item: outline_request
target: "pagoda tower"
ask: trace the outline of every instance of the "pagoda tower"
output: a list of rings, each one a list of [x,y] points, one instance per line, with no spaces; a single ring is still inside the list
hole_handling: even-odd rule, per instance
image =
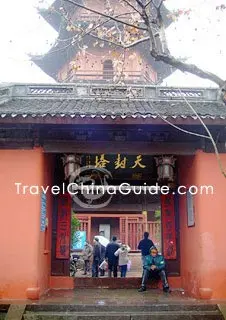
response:
[[[44,19],[58,32],[58,37],[55,43],[47,53],[41,56],[33,56],[32,61],[42,69],[47,74],[58,82],[94,82],[102,83],[114,82],[115,78],[118,74],[123,75],[123,83],[135,83],[155,85],[161,83],[163,79],[169,76],[174,71],[171,67],[164,63],[155,61],[151,56],[149,52],[148,42],[144,42],[129,49],[124,50],[119,47],[115,48],[106,42],[102,42],[87,34],[79,42],[73,39],[74,25],[78,25],[82,28],[85,28],[93,22],[97,15],[91,12],[60,0],[56,0],[49,9],[40,9],[39,12]],[[97,11],[103,10],[103,4],[104,0],[78,0],[77,2]],[[170,25],[171,21],[168,17],[168,10],[162,6],[162,15],[166,28]],[[118,68],[117,61],[121,60],[122,54],[124,60],[122,72],[118,72]],[[112,1],[113,7],[118,2]],[[112,21],[108,22],[113,25]]]

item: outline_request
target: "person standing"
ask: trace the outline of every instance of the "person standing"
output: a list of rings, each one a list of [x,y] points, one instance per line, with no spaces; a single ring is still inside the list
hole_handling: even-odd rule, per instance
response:
[[[92,277],[98,277],[99,273],[99,267],[101,259],[101,246],[98,238],[94,238],[93,255],[92,272]]]
[[[149,239],[149,234],[148,232],[144,232],[144,238],[140,241],[138,246],[138,250],[141,250],[142,263],[142,267],[144,265],[145,257],[146,256],[150,254],[150,248],[154,246],[154,245],[153,241]]]
[[[130,247],[124,244],[122,244],[122,245],[114,254],[114,255],[119,257],[119,265],[121,273],[121,277],[124,278],[126,277],[127,269],[127,265],[129,261],[128,252],[129,254],[130,248]]]
[[[87,273],[90,269],[90,263],[93,252],[93,247],[88,243],[90,242],[86,241],[85,246],[82,253],[83,258],[84,262],[84,275],[88,274]]]
[[[105,255],[106,249],[102,244],[101,247],[101,256],[100,265],[105,259]],[[100,276],[105,276],[105,270],[104,269],[100,269]]]
[[[115,252],[120,248],[119,244],[117,242],[117,238],[118,237],[114,236],[112,237],[112,241],[107,245],[105,255],[105,259],[107,260],[108,264],[108,277],[112,277],[112,273],[113,271],[113,275],[116,279],[117,275],[118,261],[119,260],[118,256],[115,256]]]

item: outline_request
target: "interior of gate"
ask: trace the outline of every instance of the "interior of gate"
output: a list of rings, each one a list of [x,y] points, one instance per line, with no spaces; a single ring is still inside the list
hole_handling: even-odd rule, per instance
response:
[[[178,202],[178,197],[173,190],[167,195],[161,195],[157,189],[148,189],[147,186],[156,186],[158,177],[155,157],[138,155],[110,155],[97,154],[93,155],[83,154],[80,158],[80,174],[83,178],[88,176],[94,182],[96,187],[101,186],[105,188],[105,194],[97,198],[97,191],[94,189],[94,198],[82,195],[80,189],[76,195],[74,190],[67,187],[71,183],[79,184],[75,177],[71,180],[65,179],[65,163],[62,159],[64,155],[58,154],[55,160],[55,179],[54,184],[62,187],[60,195],[55,196],[53,214],[52,237],[52,251],[51,274],[57,276],[69,276],[70,253],[74,252],[80,255],[86,239],[92,243],[94,236],[101,235],[110,240],[113,235],[117,236],[118,241],[129,245],[131,249],[131,255],[139,255],[137,248],[139,241],[143,238],[143,231],[148,231],[152,240],[167,259],[168,273],[174,275],[180,275]],[[122,189],[120,193],[119,187],[126,183],[135,188],[135,192]],[[110,179],[103,185],[104,177],[98,176],[99,172],[106,175],[105,169],[110,175]],[[106,188],[111,185],[111,189]],[[109,194],[106,190],[110,190]]]

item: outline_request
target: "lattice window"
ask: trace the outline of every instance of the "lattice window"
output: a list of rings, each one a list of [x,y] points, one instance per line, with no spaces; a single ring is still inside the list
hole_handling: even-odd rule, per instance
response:
[[[113,65],[113,64],[112,60],[105,60],[103,64],[103,79],[113,79],[114,70]]]

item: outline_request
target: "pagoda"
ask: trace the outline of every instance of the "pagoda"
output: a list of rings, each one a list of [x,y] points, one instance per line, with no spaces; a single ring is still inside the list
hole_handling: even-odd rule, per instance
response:
[[[146,41],[124,51],[118,47],[115,48],[107,43],[99,41],[87,33],[82,37],[81,41],[73,41],[73,32],[76,25],[84,29],[93,22],[97,20],[97,15],[89,11],[72,4],[59,0],[55,0],[51,7],[39,10],[40,15],[58,32],[58,37],[52,47],[46,54],[39,56],[32,56],[32,61],[38,66],[47,74],[58,82],[90,82],[94,81],[99,83],[114,82],[114,77],[117,73],[118,66],[116,62],[120,59],[120,55],[124,54],[123,77],[123,82],[127,83],[156,85],[160,83],[173,72],[173,68],[161,62],[156,62],[149,52],[149,45]],[[85,1],[79,0],[78,3],[101,12],[103,5],[103,0],[92,1],[90,0]],[[166,28],[170,25],[171,21],[168,14],[168,10],[163,6],[162,11],[163,20]],[[112,24],[114,23],[110,21],[108,27]],[[113,6],[117,4],[112,2]]]

